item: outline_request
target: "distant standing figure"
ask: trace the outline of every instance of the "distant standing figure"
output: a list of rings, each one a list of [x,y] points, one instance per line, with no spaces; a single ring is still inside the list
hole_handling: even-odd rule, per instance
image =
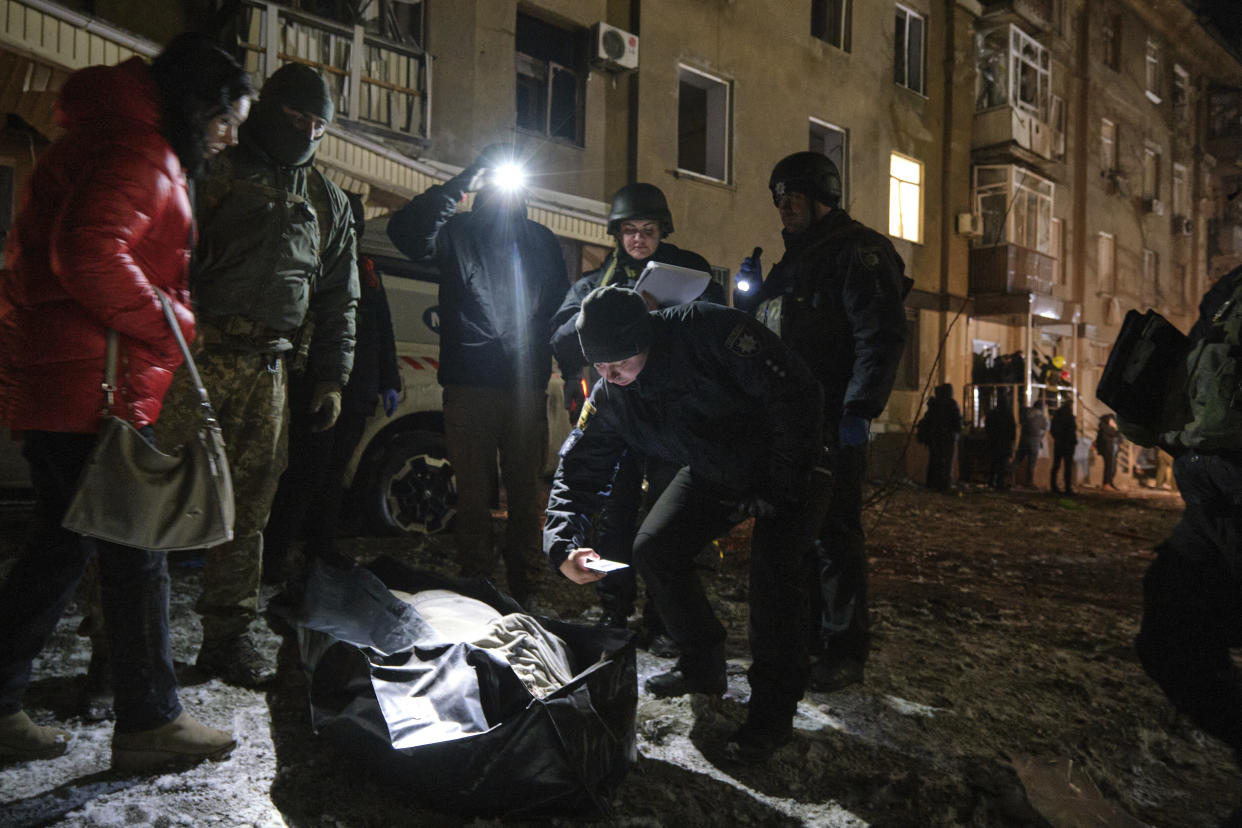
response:
[[[985,416],[985,431],[989,462],[988,485],[995,489],[1009,489],[1010,458],[1012,454],[1017,428],[1008,399],[1002,396],[993,408],[989,410]]]
[[[1113,481],[1116,469],[1116,462],[1120,444],[1120,432],[1116,425],[1112,414],[1105,414],[1100,419],[1095,442],[1095,447],[1104,462],[1102,489],[1117,491]]]
[[[1073,457],[1077,441],[1077,423],[1073,411],[1072,403],[1067,402],[1059,407],[1053,417],[1050,428],[1053,440],[1054,456],[1050,482],[1051,491],[1055,493],[1063,492],[1072,495],[1073,469]],[[1057,485],[1058,470],[1063,466],[1064,487],[1060,490]]]
[[[953,395],[953,385],[946,383],[937,387],[933,397],[929,400],[926,414],[918,424],[917,439],[929,448],[926,486],[930,489],[946,492],[951,486],[954,456],[962,424],[960,408]]]
[[[1021,466],[1021,477],[1022,485],[1028,488],[1036,488],[1034,480],[1035,469],[1044,437],[1050,425],[1044,411],[1043,403],[1038,401],[1023,411],[1017,452],[1014,458],[1015,469]]]

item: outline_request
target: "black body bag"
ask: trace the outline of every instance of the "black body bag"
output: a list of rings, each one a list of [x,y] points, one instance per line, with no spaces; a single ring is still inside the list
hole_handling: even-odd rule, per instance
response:
[[[1131,309],[1126,315],[1098,384],[1096,397],[1116,412],[1119,427],[1129,440],[1144,446],[1156,445],[1161,434],[1181,427],[1185,414],[1181,407],[1173,404],[1184,396],[1186,358],[1191,348],[1188,337],[1157,312],[1149,310],[1143,314]]]
[[[448,590],[486,603],[503,615],[523,610],[485,580],[452,578],[412,568],[388,557],[343,574],[315,562],[298,624],[299,648],[309,679],[312,725],[316,732],[365,751],[385,773],[431,807],[455,813],[491,817],[607,816],[609,799],[635,759],[636,660],[632,633],[538,617],[539,624],[566,642],[573,679],[542,699],[531,694],[506,661],[487,649],[460,642],[448,644],[410,604],[393,595],[390,589],[413,594],[429,589]]]

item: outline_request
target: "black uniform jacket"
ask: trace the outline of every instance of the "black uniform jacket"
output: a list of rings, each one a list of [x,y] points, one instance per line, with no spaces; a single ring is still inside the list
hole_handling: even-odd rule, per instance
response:
[[[832,425],[845,413],[874,420],[886,405],[905,343],[907,325],[902,301],[913,282],[904,276],[904,264],[888,239],[851,218],[844,210],[834,209],[802,234],[785,234],[786,252],[764,281],[753,304],[782,297],[781,338],[804,359],[824,387],[826,424]]]
[[[557,567],[572,548],[584,545],[592,516],[607,495],[617,464],[627,450],[662,457],[690,468],[696,477],[719,489],[723,498],[743,499],[772,492],[769,470],[774,464],[808,471],[817,458],[820,442],[822,399],[820,388],[804,362],[754,319],[739,311],[701,301],[653,312],[653,335],[645,368],[628,387],[597,381],[577,424],[561,449],[546,515],[543,547]]]
[[[656,262],[710,272],[710,265],[701,255],[662,241],[649,259],[637,260],[631,258],[618,248],[610,253],[599,268],[585,274],[570,286],[561,305],[552,318],[551,344],[563,376],[576,376],[585,365],[575,326],[584,299],[595,288],[611,284],[632,288],[648,261]],[[697,299],[722,305],[726,303],[723,288],[712,280]]]
[[[457,214],[457,191],[437,184],[410,201],[389,220],[388,235],[398,249],[415,261],[433,261],[439,268],[440,367],[437,375],[441,385],[480,386],[510,390],[546,388],[552,369],[548,332],[550,320],[565,292],[568,281],[559,243],[549,229],[525,217],[525,205],[504,208],[497,202],[484,203],[486,190],[477,196],[472,212]]]

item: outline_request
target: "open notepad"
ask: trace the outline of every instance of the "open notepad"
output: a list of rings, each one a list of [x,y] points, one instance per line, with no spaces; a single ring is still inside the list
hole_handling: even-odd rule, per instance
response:
[[[645,292],[654,297],[660,307],[667,307],[695,300],[700,296],[710,281],[710,274],[704,271],[651,261],[645,267],[635,284],[634,289],[641,294]]]

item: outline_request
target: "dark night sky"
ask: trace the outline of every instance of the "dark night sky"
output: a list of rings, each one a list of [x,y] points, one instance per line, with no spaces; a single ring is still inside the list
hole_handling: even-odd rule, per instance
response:
[[[1211,21],[1237,53],[1242,53],[1242,0],[1202,0],[1199,4],[1199,14]]]

